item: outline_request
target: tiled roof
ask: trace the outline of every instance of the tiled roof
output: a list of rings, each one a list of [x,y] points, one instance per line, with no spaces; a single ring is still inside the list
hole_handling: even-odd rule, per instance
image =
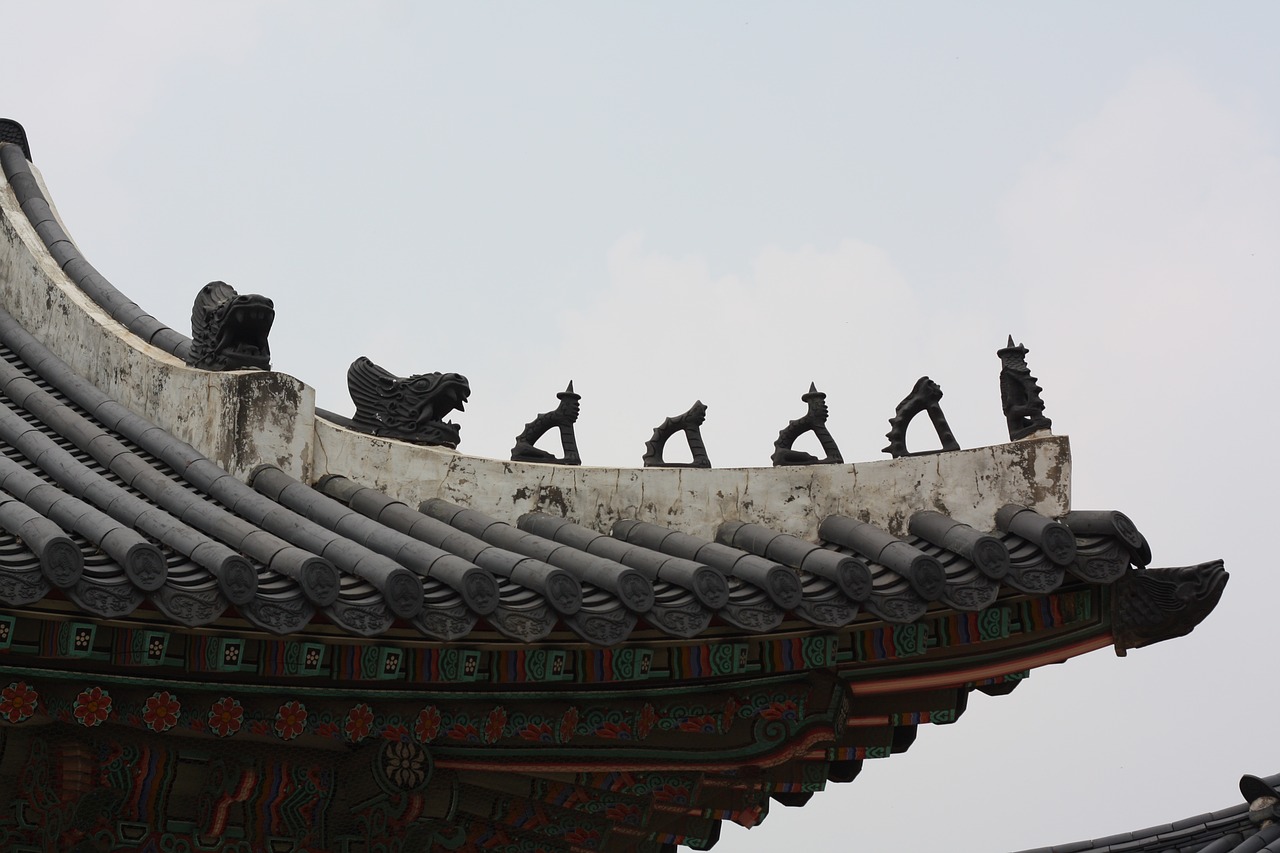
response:
[[[1020,853],[1265,853],[1280,853],[1280,821],[1262,829],[1249,818],[1250,803],[1242,804],[1164,824],[1096,839],[1027,850]],[[1273,788],[1280,785],[1280,774],[1261,779]]]
[[[848,624],[863,610],[895,624],[916,621],[933,605],[978,611],[993,602],[1002,588],[1041,594],[1057,587],[1068,573],[1091,583],[1108,583],[1145,559],[1145,543],[1121,514],[1073,513],[1061,522],[1013,506],[998,519],[1004,530],[981,532],[932,511],[915,515],[907,541],[851,517],[831,516],[821,526],[822,542],[810,542],[751,523],[727,522],[715,543],[648,523],[621,521],[608,534],[537,512],[502,520],[436,498],[414,508],[342,477],[327,477],[312,488],[270,465],[257,470],[250,487],[171,434],[120,406],[79,377],[7,315],[0,315],[0,380],[6,397],[0,409],[0,486],[7,494],[8,544],[0,558],[6,602],[30,604],[57,586],[87,612],[104,617],[127,614],[148,598],[173,621],[188,626],[207,624],[233,606],[246,620],[278,634],[300,630],[319,613],[353,635],[375,636],[401,621],[436,639],[458,639],[485,625],[514,640],[535,641],[562,627],[597,645],[620,642],[640,624],[674,637],[694,637],[716,619],[749,631],[770,630],[789,618],[823,628]],[[76,572],[68,541],[76,544],[85,569]]]
[[[484,849],[579,850],[566,828],[598,833],[601,849],[667,851],[682,842],[703,850],[715,842],[723,819],[751,827],[766,815],[769,798],[798,806],[828,781],[851,782],[865,761],[906,750],[920,725],[955,722],[973,691],[1008,693],[1034,668],[1111,645],[1122,651],[1189,631],[1217,601],[1226,578],[1220,563],[1145,572],[1151,548],[1122,513],[1069,511],[1069,449],[1063,436],[891,462],[722,470],[572,468],[527,458],[510,464],[419,446],[414,436],[355,430],[315,409],[312,392],[294,378],[262,371],[213,372],[189,351],[203,344],[163,325],[121,294],[84,260],[57,220],[23,151],[1,138],[5,311],[0,309],[0,610],[0,647],[15,681],[4,689],[5,743],[36,755],[53,733],[70,745],[54,761],[84,778],[103,776],[104,732],[192,770],[183,787],[234,779],[183,750],[236,734],[235,746],[208,750],[242,766],[245,780],[293,769],[334,783],[297,799],[287,785],[241,816],[246,838],[266,838],[273,809],[290,810],[294,838],[332,837],[321,814],[384,821],[372,784],[402,803],[429,802],[436,812],[405,818],[419,830]],[[189,819],[200,799],[145,812],[120,837]],[[50,811],[70,814],[75,800],[49,800],[26,775],[7,782]],[[157,778],[132,765],[112,786],[134,799]],[[599,809],[627,804],[630,825]],[[893,421],[904,433],[908,400]],[[265,357],[265,337],[248,347]]]

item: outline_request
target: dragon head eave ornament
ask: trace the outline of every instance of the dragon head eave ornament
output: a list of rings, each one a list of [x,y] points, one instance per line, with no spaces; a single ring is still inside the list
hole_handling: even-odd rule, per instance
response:
[[[1128,572],[1115,586],[1113,604],[1113,627],[1116,652],[1122,656],[1128,650],[1188,634],[1217,606],[1229,578],[1222,560],[1214,560],[1193,566],[1172,568],[1144,569]]]
[[[427,445],[435,445],[456,448],[460,440],[460,426],[444,419],[451,411],[462,411],[470,394],[469,381],[458,373],[428,373],[399,378],[362,355],[352,363],[347,374],[348,388],[356,408],[352,421],[356,428],[373,435]]]

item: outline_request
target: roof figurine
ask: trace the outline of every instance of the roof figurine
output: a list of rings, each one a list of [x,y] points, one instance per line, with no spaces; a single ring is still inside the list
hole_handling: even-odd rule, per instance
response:
[[[575,393],[571,379],[565,391],[557,393],[559,405],[551,411],[537,415],[516,438],[516,443],[511,452],[511,461],[517,461],[564,465],[581,465],[574,428],[580,413],[581,396]],[[536,443],[544,434],[553,428],[558,429],[563,454],[559,459],[551,453],[537,448]]]
[[[809,406],[807,412],[801,417],[791,421],[780,432],[774,444],[774,452],[771,458],[774,466],[808,465],[813,464],[842,464],[843,460],[837,445],[826,426],[828,411],[825,394],[816,390],[816,384],[811,382],[810,390],[800,398]],[[809,432],[813,432],[826,456],[822,460],[807,452],[794,450],[792,445],[799,437]]]
[[[241,295],[225,282],[215,281],[204,286],[197,295],[191,314],[192,344],[186,358],[188,364],[201,369],[217,371],[247,369],[270,370],[270,355],[268,337],[275,315],[273,302],[266,297],[255,294]]]
[[[706,419],[707,406],[698,399],[685,413],[667,418],[654,429],[651,439],[646,443],[643,464],[645,468],[712,468],[700,431]],[[691,462],[668,462],[663,459],[666,442],[677,432],[684,432],[692,457]]]
[[[197,369],[207,351],[265,357],[266,307],[213,284],[204,313],[247,322],[190,339],[143,311],[87,263],[57,220],[23,147],[0,121],[0,764],[25,771],[0,774],[0,850],[170,849],[180,833],[211,853],[258,849],[647,853],[712,847],[724,821],[756,827],[774,802],[793,805],[912,745],[920,725],[955,723],[973,691],[1006,695],[1035,668],[1107,647],[1123,652],[1190,631],[1216,604],[1228,579],[1219,560],[1179,569],[1150,569],[1151,546],[1123,513],[1072,508],[1069,441],[1052,435],[960,451],[940,411],[941,389],[924,377],[891,420],[890,459],[843,464],[825,428],[826,399],[811,383],[806,414],[780,433],[774,467],[712,470],[700,432],[707,410],[700,401],[654,430],[642,468],[558,468],[455,453],[460,429],[443,418],[469,398],[464,376],[437,373],[399,377],[361,357],[347,373],[357,413],[349,419],[316,408],[311,388],[283,372]],[[523,431],[512,455],[541,462],[577,463],[573,383]],[[926,459],[911,458],[904,440],[911,417],[929,411],[944,449]],[[683,430],[694,461],[679,466],[662,458],[667,439]],[[563,459],[548,459],[533,445],[552,426],[560,428]],[[827,459],[802,458],[790,443],[810,429]]]
[[[357,407],[351,421],[355,427],[372,435],[427,445],[435,445],[456,448],[460,441],[460,426],[444,419],[452,410],[462,411],[471,391],[466,377],[456,373],[428,373],[399,378],[362,355],[352,363],[347,374],[349,392]]]
[[[1042,389],[1030,371],[1025,359],[1028,349],[1020,343],[1015,345],[1013,337],[1009,334],[1007,346],[996,351],[1001,360],[1000,386],[1003,410],[1007,420],[1010,439],[1015,441],[1042,433],[1048,434],[1053,422],[1044,415],[1045,405],[1041,396]]]
[[[886,435],[890,443],[882,450],[896,458],[921,454],[908,452],[906,440],[909,424],[921,411],[927,412],[941,444],[941,451],[922,451],[926,454],[960,449],[939,404],[943,394],[939,385],[927,376],[923,376],[917,381],[909,395],[896,407],[895,414],[890,420],[890,430]]]

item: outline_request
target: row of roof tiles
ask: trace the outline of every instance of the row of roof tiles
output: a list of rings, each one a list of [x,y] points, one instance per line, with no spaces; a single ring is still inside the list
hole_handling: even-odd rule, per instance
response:
[[[624,640],[640,621],[672,637],[694,637],[716,619],[749,631],[768,631],[790,615],[816,626],[838,627],[865,611],[891,622],[913,622],[935,601],[960,610],[978,610],[994,602],[1002,584],[1031,594],[1051,591],[1069,574],[1105,584],[1150,559],[1145,540],[1120,513],[1072,513],[1059,522],[1014,505],[1000,512],[996,532],[984,533],[933,512],[915,513],[905,540],[853,518],[832,516],[821,524],[822,543],[808,542],[752,523],[726,522],[716,543],[641,521],[619,520],[609,536],[560,518],[532,512],[511,523],[436,499],[416,509],[344,478],[330,475],[311,487],[270,466],[260,467],[246,485],[168,432],[112,401],[73,372],[7,315],[0,313],[0,493],[0,598],[10,605],[30,604],[57,587],[85,611],[106,617],[128,614],[148,598],[174,622],[206,625],[234,605],[248,621],[278,634],[302,630],[318,613],[355,635],[375,636],[401,621],[436,639],[461,639],[483,622],[508,638],[529,642],[545,637],[560,624],[593,643],[610,644]]]
[[[1259,804],[1245,780],[1252,780],[1254,786],[1266,794],[1266,787],[1279,797],[1280,774],[1268,777],[1244,777],[1240,786],[1247,802],[1213,812],[1194,816],[1170,823],[1113,835],[1102,838],[1028,850],[1021,853],[1280,853],[1280,821],[1276,821],[1275,798],[1264,806]]]

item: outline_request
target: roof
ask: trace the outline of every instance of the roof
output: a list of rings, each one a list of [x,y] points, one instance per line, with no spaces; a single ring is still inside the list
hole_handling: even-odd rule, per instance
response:
[[[670,636],[693,638],[714,622],[753,632],[774,630],[786,621],[810,627],[839,628],[866,613],[894,624],[915,623],[935,605],[980,612],[1003,592],[1046,593],[1070,578],[1105,585],[1149,561],[1150,548],[1123,514],[1074,512],[1060,521],[1011,503],[987,529],[974,528],[931,508],[896,514],[903,537],[870,523],[868,507],[845,498],[845,512],[820,515],[811,539],[749,521],[727,520],[697,536],[656,524],[637,508],[598,531],[600,519],[565,506],[558,521],[544,510],[496,516],[434,496],[414,506],[371,488],[349,469],[321,477],[313,488],[277,465],[255,466],[246,484],[196,448],[86,380],[6,313],[0,322],[6,364],[0,376],[9,399],[0,415],[0,435],[9,445],[3,485],[30,516],[23,523],[49,537],[71,537],[93,570],[54,578],[32,573],[40,555],[16,541],[0,568],[23,588],[22,604],[36,600],[40,591],[61,588],[87,612],[102,617],[124,616],[147,599],[177,625],[209,625],[230,608],[258,627],[279,634],[301,631],[318,616],[358,636],[376,636],[399,622],[433,639],[456,640],[487,630],[528,643],[566,629],[591,643],[609,645],[624,641],[639,625]],[[7,144],[0,153],[15,199],[51,256],[82,291],[137,337],[181,359],[190,355],[191,340],[145,313],[88,264],[56,219],[20,147]],[[319,417],[330,434],[356,435]]]
[[[1256,798],[1246,795],[1246,802],[1212,812],[1193,816],[1170,823],[1096,839],[1027,850],[1020,853],[1138,853],[1280,853],[1280,825],[1273,811],[1275,796],[1270,803],[1254,805]],[[1280,785],[1280,774],[1262,778],[1261,782],[1273,789]],[[1271,820],[1268,826],[1261,825],[1264,816]],[[1242,779],[1242,792],[1246,786]]]
[[[811,542],[753,523],[727,522],[712,542],[649,522],[622,520],[607,535],[541,511],[501,520],[436,497],[415,508],[339,475],[327,475],[312,488],[273,465],[262,465],[245,484],[171,433],[126,409],[83,380],[6,314],[0,314],[0,385],[7,399],[0,401],[0,486],[9,495],[10,543],[0,560],[13,604],[29,604],[58,587],[91,615],[123,617],[147,600],[175,623],[191,627],[210,624],[231,607],[256,626],[280,635],[303,630],[319,614],[353,635],[374,636],[401,622],[434,639],[458,640],[485,628],[526,643],[544,638],[560,626],[597,645],[621,642],[640,624],[674,637],[695,637],[715,619],[750,632],[773,630],[789,617],[812,627],[841,627],[866,612],[895,625],[916,622],[935,605],[980,612],[1004,592],[1044,593],[1058,588],[1069,575],[1087,583],[1112,583],[1149,553],[1145,541],[1123,514],[1076,512],[1057,522],[1018,506],[1000,515],[997,530],[982,532],[928,509],[911,515],[905,540],[849,516],[826,516],[820,542]],[[74,571],[75,556],[54,546],[71,540],[85,561],[85,571]]]
[[[603,468],[579,466],[572,433],[578,394],[528,424],[508,462],[418,444],[420,425],[456,445],[457,427],[442,419],[469,391],[457,374],[395,377],[361,358],[353,367],[356,419],[325,414],[301,380],[265,370],[206,370],[267,362],[272,303],[213,282],[197,295],[192,338],[165,326],[127,298],[86,261],[65,231],[12,127],[0,135],[0,271],[0,671],[15,680],[0,690],[0,758],[44,768],[38,779],[66,779],[87,757],[103,787],[50,793],[23,775],[0,793],[46,816],[0,827],[5,843],[72,843],[29,833],[91,807],[103,838],[159,839],[159,815],[217,837],[230,817],[247,837],[284,837],[317,850],[412,827],[450,849],[665,850],[678,843],[711,847],[723,819],[754,826],[774,801],[799,806],[829,781],[852,781],[864,761],[906,750],[920,724],[955,722],[972,692],[1009,693],[1036,667],[1107,646],[1125,650],[1187,633],[1214,607],[1227,580],[1220,562],[1153,570],[1148,542],[1124,513],[1071,508],[1069,441],[1052,434],[1021,346],[1001,348],[1002,382],[1025,397],[1004,414],[1023,438],[1005,445],[912,456],[906,449],[907,422],[925,412],[951,446],[937,385],[923,378],[891,419],[890,460],[845,464],[825,426],[823,395],[810,387],[807,413],[780,432],[772,468],[712,469],[701,446],[699,405],[655,429],[648,462],[663,466],[661,442],[683,430],[695,455],[692,467]],[[215,809],[179,798],[139,807],[164,773],[180,773]],[[267,773],[294,781],[251,808],[232,805]],[[565,459],[536,452],[538,430],[560,427]],[[804,429],[819,434],[825,461],[789,448]],[[333,828],[357,815],[365,829]]]

